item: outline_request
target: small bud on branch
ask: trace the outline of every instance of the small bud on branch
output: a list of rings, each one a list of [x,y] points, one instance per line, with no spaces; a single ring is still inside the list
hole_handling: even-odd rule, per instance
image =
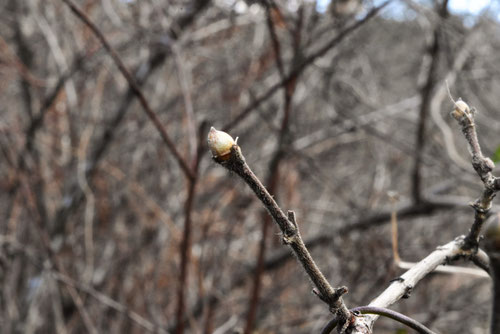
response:
[[[282,232],[284,241],[293,251],[304,270],[316,287],[317,293],[321,300],[328,304],[331,311],[339,317],[341,323],[349,325],[354,317],[346,307],[341,296],[348,291],[345,287],[333,288],[329,283],[314,261],[306,247],[301,237],[295,217],[293,212],[286,215],[247,164],[241,150],[231,136],[224,132],[218,131],[212,127],[208,135],[208,144],[213,156],[213,160],[234,173],[241,177],[254,192],[272,217],[274,221]]]
[[[453,103],[455,103],[455,107],[451,114],[456,120],[460,121],[461,118],[470,114],[470,109],[467,103],[466,103],[460,99],[457,101]]]
[[[216,130],[213,126],[211,128],[208,135],[208,146],[212,153],[213,158],[219,160],[225,161],[228,160],[231,153],[231,148],[236,145],[236,141],[228,134],[225,132]]]

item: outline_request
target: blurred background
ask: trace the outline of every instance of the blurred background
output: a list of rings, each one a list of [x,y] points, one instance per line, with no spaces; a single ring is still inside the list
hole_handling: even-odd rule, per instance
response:
[[[498,1],[394,0],[378,11],[383,1],[273,0],[74,0],[77,7],[97,26],[124,63],[137,85],[130,85],[94,33],[77,18],[62,0],[1,0],[0,9],[0,333],[317,333],[332,318],[324,304],[311,293],[311,284],[280,239],[278,231],[255,197],[240,179],[213,162],[205,144],[210,125],[236,136],[248,163],[285,210],[295,210],[302,235],[319,266],[334,286],[345,285],[350,289],[344,300],[349,307],[366,305],[404,271],[395,265],[391,248],[390,213],[398,211],[400,254],[404,261],[418,261],[437,247],[468,231],[474,216],[468,203],[478,197],[483,186],[471,166],[466,143],[456,122],[448,115],[453,106],[447,91],[477,108],[476,122],[484,155],[500,161],[500,117],[496,104],[500,102],[500,5]],[[490,304],[490,280],[472,275],[435,273],[422,280],[409,297],[393,307],[441,333],[487,333]],[[375,333],[408,333],[400,324],[382,319],[376,322]],[[148,104],[174,147],[169,147],[144,109]],[[134,88],[139,87],[146,100],[141,103]]]

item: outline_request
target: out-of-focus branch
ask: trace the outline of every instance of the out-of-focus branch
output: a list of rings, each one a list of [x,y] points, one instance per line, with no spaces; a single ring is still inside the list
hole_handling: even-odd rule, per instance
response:
[[[23,81],[27,84],[34,87],[46,87],[46,81],[42,79],[35,76],[24,62],[26,62],[26,59],[23,60],[23,57],[18,58],[16,55],[4,39],[0,35],[0,51],[7,54],[7,61],[12,67],[16,69]],[[19,52],[23,53],[27,50],[19,51]],[[5,61],[4,59],[1,60]]]
[[[16,56],[12,57],[14,60],[14,64],[19,63],[18,67],[20,68],[20,82],[25,108],[30,118],[33,118],[33,110],[32,101],[33,101],[30,84],[30,79],[32,80],[30,76],[31,68],[34,58],[34,53],[30,45],[26,41],[21,28],[21,12],[18,8],[18,2],[14,0],[9,1],[9,6],[14,13],[15,17],[14,34],[17,46],[17,52],[19,56],[19,61],[16,62]],[[0,49],[10,50],[6,42],[0,37]]]
[[[190,75],[188,76],[186,72],[186,67],[182,58],[181,52],[175,44],[172,48],[174,54],[177,70],[179,82],[181,87],[182,93],[184,100],[184,106],[186,117],[187,129],[189,144],[189,153],[190,151],[189,159],[194,160],[196,155],[197,141],[196,129],[194,112],[193,107],[192,96],[190,88]]]
[[[176,334],[184,334],[185,301],[186,296],[189,270],[188,272],[191,256],[192,215],[195,196],[196,186],[198,178],[198,169],[201,156],[201,152],[203,133],[203,126],[201,127],[197,137],[196,130],[195,119],[190,90],[183,62],[178,50],[174,45],[173,50],[177,65],[178,73],[184,99],[189,141],[189,146],[191,165],[190,167],[194,174],[194,178],[188,179],[188,189],[184,213],[184,228],[180,246],[180,252],[181,258],[179,276],[179,283],[177,293]]]
[[[103,293],[98,291],[91,286],[73,279],[67,275],[52,269],[52,270],[44,268],[50,273],[50,277],[74,289],[84,292],[92,297],[102,304],[119,312],[124,314],[130,319],[146,330],[151,332],[162,333],[162,334],[167,332],[159,326],[154,324],[137,313],[131,310],[125,305],[115,300]],[[42,263],[39,262],[44,260],[38,257],[39,251],[27,245],[20,243],[12,237],[0,235],[0,246],[4,244],[11,246],[14,249],[24,254],[34,266],[38,267],[40,270],[44,269]]]
[[[110,55],[118,68],[127,81],[133,92],[139,100],[140,103],[145,113],[152,122],[159,133],[163,141],[174,156],[180,167],[188,179],[194,179],[195,177],[193,172],[185,160],[178,151],[175,144],[159,119],[150,106],[147,100],[139,86],[119,56],[109,43],[100,30],[88,17],[85,13],[78,8],[74,3],[69,0],[60,0],[68,5],[71,10],[94,34],[98,38]]]
[[[398,231],[397,212],[395,208],[397,199],[397,195],[390,192],[389,195],[389,199],[392,203],[393,207],[393,211],[391,215],[392,243],[393,256],[395,265],[401,269],[411,269],[416,263],[412,262],[402,261],[399,255],[398,246]],[[489,272],[488,265],[484,261],[482,257],[477,256],[473,256],[471,260],[484,270],[473,268],[468,268],[457,266],[440,266],[436,267],[435,272],[449,273],[462,274],[468,274],[475,275],[483,277],[489,277],[488,272]]]
[[[47,232],[46,226],[44,226],[44,213],[40,211],[39,201],[35,199],[36,195],[33,190],[28,185],[26,180],[24,180],[24,175],[20,175],[21,179],[20,183],[21,191],[30,206],[34,206],[34,208],[29,208],[29,212],[32,217],[33,225],[34,229],[38,235],[40,241],[43,246],[43,250],[46,254],[47,262],[49,267],[53,267],[58,271],[64,274],[66,273],[62,263],[57,255],[53,250],[51,246],[49,236]],[[67,290],[82,319],[84,326],[89,333],[97,333],[97,330],[84,305],[83,301],[74,287],[67,286]]]
[[[421,168],[426,136],[426,125],[428,116],[430,112],[430,107],[434,89],[437,80],[440,49],[442,41],[441,33],[443,22],[439,22],[438,22],[433,32],[433,39],[428,52],[428,57],[430,57],[430,63],[425,84],[424,85],[421,90],[421,100],[417,130],[414,166],[412,176],[412,196],[415,203],[418,203],[422,201],[422,185]],[[442,21],[445,19],[445,15],[440,15]],[[444,7],[444,13],[446,13],[446,7]],[[447,1],[445,1],[446,6]]]
[[[402,298],[408,298],[414,288],[423,278],[436,269],[439,265],[448,263],[452,259],[463,256],[469,256],[470,254],[462,249],[465,243],[465,237],[460,237],[444,245],[439,247],[392,283],[386,290],[370,303],[369,306],[382,307],[388,307]],[[370,328],[379,316],[375,315],[373,316],[367,316],[363,321],[367,323]]]
[[[491,266],[490,266],[492,275],[493,285],[493,297],[491,314],[490,331],[491,334],[498,333],[500,332],[500,214],[497,213],[489,219],[486,225],[484,247],[489,257]]]
[[[21,154],[22,156],[27,152],[31,152],[33,148],[36,132],[42,127],[45,116],[56,100],[65,84],[76,72],[83,68],[84,62],[84,54],[78,54],[74,59],[71,65],[59,78],[55,86],[44,99],[38,113],[34,117],[31,121],[26,131],[26,140],[24,150]],[[86,56],[88,61],[95,53]]]
[[[104,155],[114,138],[116,130],[125,118],[127,111],[136,95],[134,89],[129,82],[129,86],[123,99],[114,113],[114,115],[106,126],[102,135],[97,141],[90,156],[87,173],[88,177],[92,176],[97,169],[97,165]],[[82,203],[84,196],[79,187],[73,185],[67,195],[67,200],[57,209],[52,230],[53,234],[62,234],[65,222],[71,212],[77,208]],[[162,48],[152,53],[147,62],[142,63],[137,67],[134,83],[139,86],[145,83],[149,76],[163,64],[168,58],[169,53],[168,49]],[[177,40],[182,30],[192,23],[200,12],[207,7],[211,0],[197,0],[193,8],[174,22],[169,30],[171,35],[169,39]]]
[[[337,45],[353,32],[362,26],[377,14],[382,9],[389,4],[391,0],[389,0],[369,11],[366,16],[350,25],[338,33],[335,37],[320,48],[306,57],[293,69],[290,72],[284,79],[270,87],[265,93],[255,99],[232,120],[230,122],[223,126],[222,131],[228,131],[234,127],[247,117],[253,110],[257,108],[265,101],[272,96],[282,87],[295,80],[296,77],[300,75],[303,71],[317,59],[327,53],[331,49]]]
[[[472,254],[471,259],[472,262],[477,266],[485,271],[489,274],[491,275],[490,262],[490,260],[488,256],[483,249],[478,249],[476,254]]]

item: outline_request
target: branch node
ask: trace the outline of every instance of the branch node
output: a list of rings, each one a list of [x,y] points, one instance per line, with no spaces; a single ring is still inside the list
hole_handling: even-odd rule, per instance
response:
[[[343,319],[348,319],[351,314],[340,297],[347,292],[346,286],[334,289],[317,266],[306,247],[299,232],[297,223],[293,211],[289,211],[285,214],[268,191],[247,164],[239,146],[233,143],[232,138],[227,134],[212,128],[208,140],[214,161],[218,163],[230,171],[236,173],[253,191],[272,217],[274,221],[278,226],[283,236],[282,239],[284,243],[289,245],[294,252],[306,273],[316,287],[313,291],[319,298],[329,306],[331,311],[340,314]],[[228,149],[228,143],[233,145]]]
[[[407,299],[410,298],[412,292],[414,287],[412,285],[408,285],[407,287],[406,285],[405,291],[402,297],[403,299]]]
[[[342,286],[340,287],[335,289],[333,297],[335,301],[336,301],[345,294],[348,293],[348,288],[346,286]]]
[[[287,213],[288,218],[293,225],[298,229],[298,225],[297,225],[295,212],[291,210],[288,210]]]

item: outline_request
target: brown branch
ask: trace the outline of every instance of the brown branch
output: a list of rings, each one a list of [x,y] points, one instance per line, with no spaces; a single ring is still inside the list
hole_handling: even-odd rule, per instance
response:
[[[274,222],[278,225],[282,233],[283,242],[291,248],[307,274],[316,288],[312,291],[330,307],[331,312],[338,315],[343,323],[350,324],[352,316],[343,301],[342,297],[347,291],[346,287],[333,288],[326,279],[315,263],[305,245],[299,232],[298,226],[295,221],[293,212],[289,212],[289,216],[285,215],[279,206],[247,164],[238,145],[233,145],[230,150],[230,153],[224,156],[215,156],[213,160],[220,164],[224,167],[240,176],[254,192],[273,218]]]
[[[50,276],[56,280],[80,291],[84,292],[95,299],[102,304],[112,309],[125,315],[132,321],[136,323],[141,327],[150,332],[162,333],[167,333],[167,331],[143,317],[125,305],[113,299],[107,295],[95,289],[89,285],[75,280],[70,277],[55,270],[49,270]],[[35,249],[26,244],[22,244],[13,238],[0,235],[0,245],[7,244],[27,257],[28,260],[36,267],[41,270],[45,269],[43,263],[43,258],[38,258],[39,252]]]
[[[189,181],[187,198],[185,204],[185,214],[184,227],[182,239],[180,246],[180,253],[181,257],[180,261],[179,280],[179,284],[177,288],[177,304],[176,319],[177,327],[175,333],[180,334],[184,333],[184,321],[183,321],[185,314],[185,297],[188,274],[188,267],[191,255],[191,238],[192,224],[191,217],[196,185],[196,181]]]
[[[272,15],[272,11],[280,11],[276,4],[273,3],[266,5],[266,21],[269,32],[274,50],[276,63],[281,79],[284,79],[285,75],[285,71],[282,57],[281,52],[281,44],[278,37]]]
[[[431,58],[426,81],[421,90],[421,101],[419,115],[419,121],[417,129],[415,154],[415,158],[412,179],[412,195],[415,203],[419,203],[422,199],[422,183],[421,168],[426,137],[426,129],[427,119],[429,115],[435,87],[438,75],[438,67],[440,59],[440,52],[442,40],[442,28],[447,15],[447,0],[445,0],[440,7],[437,9],[440,19],[433,32],[433,37],[432,44],[429,48],[428,55]]]
[[[92,286],[76,281],[68,276],[53,270],[52,275],[56,280],[74,288],[84,292],[92,297],[102,304],[112,309],[125,315],[132,321],[147,331],[157,333],[168,333],[159,326],[146,319],[134,311],[130,310],[127,306],[96,290]]]
[[[426,136],[426,124],[430,109],[430,105],[437,75],[437,69],[439,61],[439,54],[440,42],[439,43],[440,34],[439,25],[434,32],[433,43],[430,49],[429,54],[431,58],[431,62],[426,83],[422,89],[421,96],[421,100],[419,116],[419,121],[417,130],[415,154],[414,168],[412,176],[412,195],[415,203],[419,203],[422,199],[422,191],[421,168],[423,156],[423,152]]]
[[[389,4],[392,0],[388,0],[379,6],[371,9],[365,17],[355,22],[344,29],[322,47],[308,56],[298,64],[295,68],[291,70],[287,77],[270,87],[265,93],[253,100],[253,102],[244,109],[231,121],[222,127],[222,131],[228,131],[234,127],[247,117],[253,110],[257,108],[265,101],[271,97],[282,87],[292,82],[310,65],[317,59],[327,53],[331,49],[337,45],[353,32],[362,26],[379,12],[383,8]]]
[[[136,95],[134,90],[130,83],[127,91],[122,101],[115,112],[113,117],[107,124],[102,135],[97,141],[92,153],[88,166],[87,177],[91,176],[96,172],[98,163],[102,158],[113,140],[116,130],[124,119],[128,109],[131,105],[133,100]],[[72,185],[66,197],[69,199],[57,209],[52,230],[52,234],[62,234],[66,220],[70,213],[77,208],[83,202],[84,198],[83,194],[78,186]],[[136,77],[133,83],[139,86],[145,83],[148,77],[168,59],[169,51],[162,48],[153,53],[146,62],[139,65],[136,71]],[[207,6],[210,0],[197,0],[193,8],[173,23],[169,31],[173,40],[179,38],[181,31],[194,21],[195,17]]]
[[[112,47],[99,29],[89,18],[86,14],[77,7],[74,3],[69,0],[62,0],[71,10],[94,34],[98,38],[110,55],[118,68],[127,81],[132,91],[139,101],[144,111],[159,133],[162,139],[175,158],[184,173],[188,179],[193,180],[195,177],[194,172],[189,167],[185,160],[178,151],[175,144],[157,116],[151,108],[140,88],[129,71],[126,67],[121,59]]]
[[[56,253],[53,251],[47,231],[44,220],[45,219],[43,211],[39,206],[39,199],[36,199],[37,194],[28,186],[26,178],[23,171],[20,171],[20,183],[21,191],[28,203],[28,212],[32,219],[34,229],[39,238],[46,256],[47,263],[50,269],[53,267],[62,274],[66,274],[65,268]],[[70,286],[65,286],[82,319],[84,326],[89,333],[97,333],[97,330],[85,307],[82,299],[74,287]]]
[[[176,328],[175,332],[178,334],[184,333],[185,303],[185,294],[187,290],[186,286],[187,286],[189,271],[189,265],[191,257],[192,221],[192,215],[198,177],[199,167],[203,149],[202,138],[204,138],[205,128],[205,123],[202,123],[199,129],[197,145],[193,159],[192,166],[192,170],[194,173],[194,178],[188,180],[188,192],[184,209],[184,227],[183,234],[180,246],[180,255],[181,257],[179,275],[179,282],[177,294]]]

